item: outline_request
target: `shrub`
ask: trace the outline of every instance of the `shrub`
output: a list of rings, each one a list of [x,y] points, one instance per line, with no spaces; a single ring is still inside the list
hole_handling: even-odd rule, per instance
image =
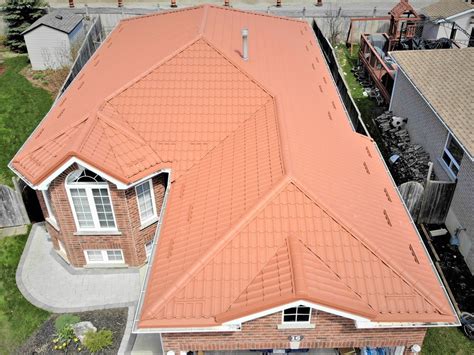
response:
[[[84,340],[84,344],[90,352],[94,353],[102,350],[112,345],[112,341],[113,335],[112,331],[103,329],[97,332],[88,331],[85,335]]]
[[[80,322],[80,318],[77,316],[69,314],[63,314],[65,315],[60,315],[55,321],[55,328],[57,332],[59,332],[67,326],[70,326]]]

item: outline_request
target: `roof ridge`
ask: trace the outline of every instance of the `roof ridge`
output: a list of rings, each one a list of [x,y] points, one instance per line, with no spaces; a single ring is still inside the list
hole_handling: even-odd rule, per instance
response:
[[[145,18],[158,16],[167,15],[174,13],[178,13],[187,11],[196,10],[203,7],[208,4],[202,4],[200,5],[190,6],[177,9],[160,9],[157,11],[152,13],[126,18],[121,19],[120,22],[130,22],[135,20],[139,20]]]
[[[376,311],[374,307],[369,303],[363,300],[362,295],[361,297],[360,293],[353,289],[341,278],[339,274],[330,267],[316,252],[300,239],[298,237],[298,240],[302,245],[308,252],[319,260],[322,264],[352,292],[357,295],[362,302],[367,303],[368,306],[375,311]]]
[[[216,255],[221,250],[230,242],[237,232],[246,226],[254,215],[261,210],[289,184],[289,178],[285,175],[283,175],[282,179],[269,190],[265,195],[258,199],[254,206],[246,211],[246,213],[233,225],[226,232],[202,257],[197,259],[193,265],[177,279],[173,286],[168,289],[161,298],[151,307],[151,313],[156,314],[159,309],[177,292],[199,271],[211,260],[212,256]]]
[[[294,240],[295,238],[290,235],[286,237],[287,245],[290,258],[290,262],[292,275],[292,279],[294,284],[294,292],[295,296],[308,296],[306,281],[305,283],[305,271],[304,267],[301,262],[301,258],[298,258],[297,252],[300,248],[297,242],[299,239]]]
[[[345,229],[349,233],[355,238],[374,255],[384,263],[396,274],[431,304],[442,314],[445,310],[435,301],[430,298],[429,293],[421,283],[417,282],[410,277],[397,263],[393,261],[393,259],[379,248],[370,243],[364,238],[359,235],[361,235],[356,228],[346,223],[345,219],[340,217],[340,216],[329,209],[307,190],[302,186],[305,186],[292,176],[292,180],[295,186],[327,214],[341,225],[341,228]]]
[[[99,124],[101,125],[104,131],[104,135],[108,136],[107,137],[106,144],[108,144],[112,153],[114,156],[117,163],[117,164],[122,172],[123,175],[126,176],[123,169],[123,164],[122,159],[119,158],[116,153],[114,148],[110,143],[109,141],[111,137],[107,129],[108,128],[103,126],[108,124],[108,123],[103,120],[98,119],[96,125]],[[113,128],[115,128],[110,126],[110,124],[109,127]]]
[[[198,35],[186,43],[182,46],[177,49],[169,55],[165,57],[160,61],[156,63],[149,68],[132,79],[123,85],[105,98],[104,102],[110,103],[111,100],[131,87],[139,81],[164,64],[169,61],[201,39],[203,37],[200,35]]]
[[[285,20],[290,22],[294,22],[306,24],[308,23],[304,20],[302,20],[295,18],[285,17],[273,14],[263,12],[248,10],[240,9],[236,9],[231,7],[214,4],[205,4],[200,6],[206,6],[217,9],[230,11],[242,13],[243,12],[247,14],[258,16],[267,17],[272,19],[276,19]]]

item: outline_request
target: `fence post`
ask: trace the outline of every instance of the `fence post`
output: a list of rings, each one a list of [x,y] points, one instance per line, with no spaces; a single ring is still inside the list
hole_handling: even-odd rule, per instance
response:
[[[230,5],[230,1],[229,0],[225,0],[224,2],[224,6],[225,6],[229,7]]]
[[[123,6],[123,0],[118,0],[117,6],[120,8],[124,7]]]
[[[74,2],[74,0],[69,0],[69,8],[74,8],[75,7]]]
[[[176,8],[177,6],[176,0],[171,0],[171,5],[169,5],[173,8]]]
[[[317,7],[322,6],[322,0],[317,0],[316,4],[314,5],[317,6],[319,6]]]
[[[277,0],[276,3],[276,7],[281,7],[281,0]]]

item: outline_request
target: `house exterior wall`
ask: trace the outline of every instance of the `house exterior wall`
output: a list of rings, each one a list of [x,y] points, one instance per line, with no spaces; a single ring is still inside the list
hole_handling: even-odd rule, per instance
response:
[[[390,106],[390,110],[392,110],[395,115],[408,118],[407,127],[411,141],[416,144],[420,144],[430,156],[435,174],[439,180],[449,181],[449,176],[440,162],[448,134],[448,130],[439,119],[413,86],[403,72],[399,70],[396,76],[396,81],[392,95]]]
[[[424,25],[422,37],[426,39],[431,39],[450,38],[452,26],[450,23],[444,24],[432,24],[428,23]],[[459,26],[465,30],[469,35],[473,27],[472,21],[471,19],[474,15],[474,11],[471,12],[462,14],[462,15],[450,18],[449,22],[455,22]],[[468,45],[469,37],[461,31],[458,30],[456,33],[455,38],[456,43],[462,47],[466,47]]]
[[[51,28],[46,26],[42,25],[25,34],[24,37],[33,71],[34,70],[58,69],[64,66],[71,64],[70,51],[71,49],[68,34]]]
[[[77,234],[73,213],[66,191],[65,180],[68,174],[78,167],[70,167],[53,181],[49,187],[51,204],[55,212],[58,229],[46,219],[46,225],[53,242],[54,248],[59,251],[59,240],[63,243],[66,250],[68,260],[74,267],[82,267],[86,265],[84,250],[89,249],[122,249],[126,266],[142,266],[146,261],[146,255],[145,244],[153,240],[156,229],[157,221],[142,229],[140,220],[136,195],[134,186],[127,190],[118,190],[112,183],[108,185],[119,235],[91,235]],[[159,216],[163,201],[166,187],[166,180],[165,175],[161,174],[152,178],[157,214]],[[49,217],[41,191],[37,193],[44,215]]]
[[[243,350],[284,349],[290,349],[291,347],[288,337],[298,335],[304,337],[300,344],[300,349],[337,348],[366,347],[403,346],[408,348],[415,344],[422,345],[427,328],[356,329],[353,320],[319,311],[313,309],[310,322],[316,327],[308,329],[278,329],[278,325],[282,322],[281,312],[274,313],[242,324],[242,330],[233,332],[181,333],[162,333],[162,341],[164,352],[171,350],[177,354],[181,351]]]
[[[449,132],[402,72],[398,70],[390,107],[394,114],[400,116],[408,118],[407,129],[413,143],[420,144],[430,155],[434,171],[439,180],[449,181],[450,178],[444,167],[444,163],[441,159]],[[452,235],[459,226],[466,228],[460,235],[461,245],[460,249],[470,269],[474,274],[474,164],[465,153],[457,178],[457,185],[448,216],[445,224]]]

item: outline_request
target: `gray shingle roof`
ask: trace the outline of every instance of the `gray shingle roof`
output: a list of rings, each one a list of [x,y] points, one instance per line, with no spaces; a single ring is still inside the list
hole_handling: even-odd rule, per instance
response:
[[[406,51],[392,52],[391,54],[403,71],[436,112],[441,119],[467,151],[470,157],[474,157],[474,102],[472,98],[474,91],[474,71],[472,67],[474,60],[474,46],[473,48]]]
[[[474,6],[469,3],[471,2],[466,2],[463,0],[442,0],[438,2],[428,6],[422,9],[421,13],[433,19],[442,18],[447,18],[458,14],[466,11],[474,9]]]
[[[28,28],[22,33],[23,35],[42,25],[67,33],[72,32],[77,25],[82,21],[83,17],[70,11],[64,10],[57,10],[45,15],[36,21]]]

